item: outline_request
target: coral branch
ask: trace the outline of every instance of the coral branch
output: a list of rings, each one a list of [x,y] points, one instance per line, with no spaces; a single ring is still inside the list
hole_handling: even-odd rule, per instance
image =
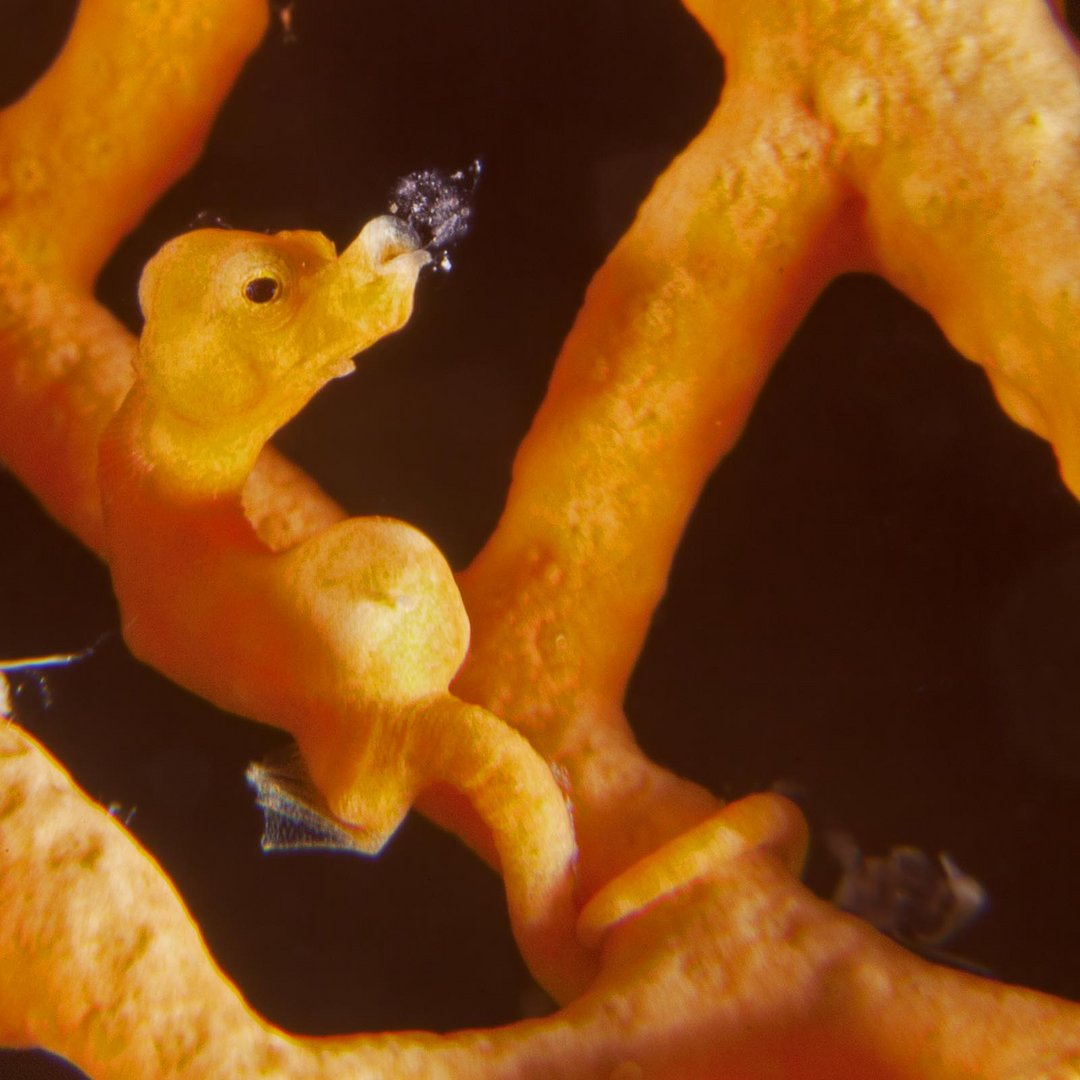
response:
[[[11,1045],[46,1045],[78,1064],[97,1080],[157,1080],[174,1075],[199,1080],[251,1075],[332,1079],[361,1076],[449,1078],[610,1080],[611,1076],[797,1076],[811,1080],[917,1077],[929,1079],[977,1076],[998,1080],[1070,1077],[1080,1065],[1080,1007],[928,965],[809,895],[769,850],[777,833],[788,834],[772,800],[735,804],[706,827],[712,838],[686,837],[598,897],[582,917],[595,924],[612,920],[611,904],[636,892],[645,907],[608,927],[601,975],[590,990],[552,1019],[444,1037],[416,1034],[302,1040],[276,1031],[254,1017],[210,958],[193,923],[161,871],[114,817],[90,803],[42,748],[11,723],[0,723],[0,917],[17,931],[0,940],[0,1035]],[[694,947],[695,964],[686,969],[687,945]]]
[[[690,4],[728,59],[729,78],[720,106],[703,134],[663,175],[626,236],[595,279],[554,371],[547,397],[516,460],[513,486],[499,527],[462,582],[477,642],[456,689],[502,714],[568,769],[581,795],[577,815],[588,866],[640,857],[657,841],[658,801],[682,828],[701,806],[695,793],[655,778],[657,798],[641,796],[653,769],[635,758],[616,703],[621,700],[685,523],[706,477],[737,436],[775,356],[824,284],[840,272],[873,263],[937,315],[962,349],[988,366],[996,391],[1014,417],[1053,441],[1068,482],[1080,418],[1072,344],[1078,339],[1080,112],[1077,60],[1042,4],[886,5],[872,13],[861,4],[789,1],[743,13],[724,3]],[[627,850],[612,852],[610,811],[621,818]],[[627,806],[652,824],[625,831]],[[1029,270],[1020,271],[1013,253],[1022,251]],[[628,765],[613,770],[610,759],[621,753]],[[686,798],[685,819],[671,809]]]
[[[601,876],[619,871],[711,810],[691,784],[675,784],[634,750],[619,708],[688,514],[716,461],[734,442],[778,352],[820,289],[858,255],[849,233],[825,230],[843,210],[846,189],[826,169],[830,142],[820,127],[798,112],[777,122],[755,91],[745,93],[731,87],[711,125],[661,179],[631,228],[594,280],[552,377],[547,397],[517,458],[507,508],[489,544],[461,580],[476,643],[455,688],[515,722],[548,756],[565,763],[573,781],[586,866]],[[627,811],[639,820],[628,830]]]
[[[5,220],[5,232],[19,250],[21,258],[47,276],[87,290],[121,238],[139,221],[147,209],[195,162],[212,121],[244,61],[262,37],[268,14],[263,0],[199,0],[195,3],[150,5],[140,0],[90,0],[80,5],[70,38],[55,64],[22,100],[0,114],[0,145],[19,154],[0,158],[0,214]]]

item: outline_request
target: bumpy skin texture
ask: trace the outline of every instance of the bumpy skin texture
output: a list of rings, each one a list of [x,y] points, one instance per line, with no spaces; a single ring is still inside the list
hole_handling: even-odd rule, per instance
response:
[[[349,803],[350,780],[320,772],[318,745],[334,748],[360,774],[392,779],[402,740],[443,718],[459,738],[435,738],[417,766],[462,782],[490,835],[433,792],[428,809],[501,865],[519,932],[552,913],[549,888],[571,857],[564,807],[553,805],[546,761],[558,762],[573,799],[581,910],[520,939],[533,968],[576,996],[553,1017],[492,1032],[291,1040],[253,1017],[208,957],[181,904],[150,859],[13,724],[0,731],[0,1028],[12,1044],[50,1046],[98,1077],[213,1076],[767,1077],[1067,1077],[1080,1075],[1080,1006],[927,965],[811,896],[796,880],[806,827],[784,799],[759,795],[722,809],[708,793],[661,770],[639,754],[620,711],[620,699],[687,515],[714,461],[733,443],[780,347],[825,282],[848,267],[875,268],[926,306],[960,347],[986,367],[1007,410],[1054,441],[1067,483],[1078,490],[1076,369],[1080,80],[1075,52],[1037,1],[817,0],[689,3],[728,61],[724,98],[703,132],[665,174],[592,286],[520,457],[503,521],[460,585],[472,626],[472,651],[450,694],[424,697],[407,667],[389,701],[357,700],[340,665],[310,657],[330,719],[308,732],[305,709],[263,715],[251,669],[222,667],[189,645],[161,586],[178,559],[166,536],[173,529],[226,569],[206,599],[267,582],[282,641],[303,640],[320,622],[303,604],[317,581],[287,577],[306,549],[403,568],[428,551],[408,528],[396,543],[365,553],[333,507],[284,466],[262,456],[239,502],[239,485],[275,422],[240,370],[220,390],[231,410],[256,402],[254,421],[207,453],[191,453],[188,376],[166,376],[160,401],[137,386],[103,446],[109,541],[100,516],[92,448],[129,386],[133,345],[85,291],[106,250],[189,158],[265,12],[254,2],[167,5],[84,0],[79,29],[53,75],[0,120],[7,197],[0,267],[0,450],[60,520],[112,558],[122,600],[156,625],[127,628],[135,646],[203,693],[295,731],[339,812],[361,823],[371,808]],[[37,170],[78,161],[99,51],[116,57],[118,109],[105,117],[109,154],[88,156],[90,189],[128,195],[104,207],[88,237],[55,225],[86,209],[70,186],[31,184]],[[144,548],[122,519],[139,498],[150,498],[162,528]],[[139,461],[166,462],[160,490],[148,497]],[[140,353],[141,382],[153,384],[157,349],[151,333]],[[456,611],[455,595],[438,569],[431,604]],[[149,309],[169,309],[153,269],[143,292]],[[331,257],[311,235],[276,242]],[[572,984],[588,980],[588,949],[598,950],[599,974],[582,994]],[[179,314],[163,320],[172,333],[202,333]],[[516,776],[536,776],[535,800],[517,788]],[[181,386],[179,417],[161,417]],[[149,40],[176,64],[132,45]]]

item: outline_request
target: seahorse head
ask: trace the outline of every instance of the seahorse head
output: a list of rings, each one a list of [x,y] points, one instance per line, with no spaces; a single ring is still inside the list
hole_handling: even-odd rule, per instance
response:
[[[430,257],[406,224],[386,215],[370,221],[340,257],[329,239],[318,233],[294,231],[268,235],[232,230],[200,229],[169,241],[145,267],[138,294],[146,321],[136,361],[137,375],[156,405],[202,428],[246,423],[275,428],[295,414],[326,381],[351,371],[353,356],[405,323],[410,315],[417,274]]]

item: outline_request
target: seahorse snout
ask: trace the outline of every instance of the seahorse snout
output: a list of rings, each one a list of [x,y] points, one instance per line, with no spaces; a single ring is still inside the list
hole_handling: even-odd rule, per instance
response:
[[[349,268],[367,272],[380,273],[392,268],[397,270],[401,259],[400,269],[415,271],[430,261],[430,254],[422,249],[419,235],[408,223],[391,215],[383,215],[373,219],[366,224],[356,239],[342,254],[341,261]]]

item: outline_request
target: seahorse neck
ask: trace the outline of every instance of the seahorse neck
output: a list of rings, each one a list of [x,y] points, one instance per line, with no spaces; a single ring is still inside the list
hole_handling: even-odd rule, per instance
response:
[[[136,384],[122,405],[107,436],[113,444],[113,450],[125,456],[127,469],[141,475],[142,481],[160,490],[165,497],[179,502],[210,501],[221,504],[235,500],[238,505],[244,485],[266,440],[247,423],[208,428],[180,416],[155,402],[140,384]]]

